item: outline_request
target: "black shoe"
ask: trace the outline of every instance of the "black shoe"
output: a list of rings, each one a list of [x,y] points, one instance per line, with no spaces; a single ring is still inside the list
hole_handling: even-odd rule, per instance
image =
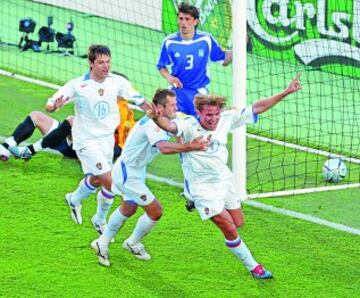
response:
[[[187,200],[185,206],[187,211],[191,212],[195,207],[195,205],[193,201],[189,200]]]

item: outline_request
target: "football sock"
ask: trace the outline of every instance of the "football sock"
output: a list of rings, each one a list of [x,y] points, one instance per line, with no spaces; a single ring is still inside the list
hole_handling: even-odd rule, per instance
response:
[[[62,141],[66,139],[71,133],[71,126],[68,120],[64,120],[59,126],[44,137],[42,141],[42,148],[53,148],[61,144]]]
[[[111,191],[107,190],[106,190],[103,186],[99,192],[98,191],[97,198],[97,209],[94,220],[97,224],[101,224],[105,222],[106,222],[106,217],[110,208],[111,207],[114,200],[114,196],[115,196]]]
[[[29,138],[33,133],[36,127],[32,120],[30,116],[27,116],[23,122],[19,124],[15,130],[12,135],[16,144],[16,145]]]
[[[259,265],[254,259],[251,253],[243,241],[238,237],[237,239],[233,240],[229,240],[225,239],[225,243],[226,245],[233,254],[242,261],[248,270],[251,271],[258,265]]]
[[[40,141],[35,142],[35,143],[28,146],[27,146],[30,151],[32,155],[34,155],[38,152],[43,150],[42,143],[42,139],[38,140]]]
[[[90,177],[92,176],[86,176],[79,184],[78,188],[71,194],[71,203],[75,206],[79,206],[83,200],[92,194],[96,192],[96,187],[92,186],[90,183]]]
[[[9,149],[9,147],[17,146],[17,143],[15,141],[13,136],[9,136],[11,137],[8,137],[2,145],[7,149]]]
[[[115,236],[120,229],[128,218],[128,217],[124,216],[120,211],[118,207],[111,215],[109,219],[108,224],[106,225],[104,233],[100,236],[99,241],[99,245],[103,248],[107,248],[110,242]]]
[[[150,232],[157,222],[157,221],[152,220],[145,212],[138,220],[136,225],[131,235],[127,240],[131,245],[139,243],[144,237],[144,236]]]

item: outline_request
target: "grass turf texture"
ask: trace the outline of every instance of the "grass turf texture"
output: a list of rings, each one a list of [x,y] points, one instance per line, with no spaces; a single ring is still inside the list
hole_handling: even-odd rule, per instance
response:
[[[186,213],[184,202],[178,195],[179,189],[152,182],[148,184],[164,204],[164,215],[156,228],[144,241],[154,260],[147,263],[137,260],[120,247],[122,242],[130,233],[135,223],[135,218],[129,220],[119,234],[110,251],[112,268],[104,268],[99,266],[95,255],[88,245],[97,236],[90,223],[90,219],[95,210],[95,197],[90,197],[84,204],[84,224],[78,227],[71,221],[68,209],[63,202],[64,193],[73,189],[81,175],[79,165],[72,161],[48,154],[42,154],[27,164],[13,160],[0,164],[1,180],[7,184],[3,186],[2,215],[0,219],[1,241],[0,247],[4,254],[0,262],[0,293],[4,296],[72,296],[165,297],[171,293],[171,297],[227,297],[231,296],[252,297],[339,297],[355,297],[360,285],[353,268],[359,268],[360,252],[357,237],[276,214],[245,207],[247,223],[241,234],[257,258],[274,272],[275,280],[263,282],[254,280],[240,263],[225,248],[222,236],[210,222],[202,223],[196,213]]]
[[[355,273],[360,264],[360,247],[358,237],[280,215],[244,206],[247,224],[241,231],[242,236],[259,261],[274,273],[275,280],[263,282],[254,280],[240,263],[225,248],[222,236],[210,222],[202,223],[196,213],[186,213],[179,189],[157,183],[149,182],[151,188],[164,204],[164,215],[155,230],[144,241],[154,259],[147,264],[135,259],[121,248],[122,241],[129,235],[137,217],[130,219],[118,235],[116,243],[112,245],[110,255],[113,266],[109,269],[98,266],[96,257],[89,247],[91,241],[97,237],[90,223],[90,219],[95,210],[95,198],[91,197],[84,204],[84,224],[78,227],[71,221],[68,209],[63,202],[64,193],[74,189],[82,176],[79,162],[44,153],[35,157],[28,163],[12,159],[0,165],[2,204],[0,221],[1,241],[0,248],[4,253],[0,263],[0,296],[77,296],[164,297],[227,297],[231,296],[252,297],[339,297],[356,297],[360,285]],[[0,110],[2,122],[0,135],[8,135],[25,115],[34,109],[41,110],[45,100],[54,91],[1,76],[0,86],[3,91],[0,95],[0,103],[5,109]],[[314,194],[310,200],[303,196],[280,200],[270,199],[271,204],[312,214],[320,205],[324,205],[321,217],[347,224],[357,225],[358,191],[330,192],[331,202],[327,201],[325,194]],[[54,114],[59,120],[71,113],[71,107]],[[342,216],[342,207],[349,211]],[[163,167],[171,165],[169,161]]]

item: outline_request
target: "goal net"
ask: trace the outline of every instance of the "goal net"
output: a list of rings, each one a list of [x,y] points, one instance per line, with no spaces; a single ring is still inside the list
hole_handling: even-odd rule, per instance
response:
[[[306,191],[320,190],[324,188],[356,186],[360,178],[359,170],[360,148],[358,83],[360,55],[358,47],[360,36],[359,30],[360,26],[358,1],[335,1],[247,0],[247,21],[248,31],[247,54],[247,104],[281,91],[298,72],[302,73],[303,91],[287,98],[273,109],[260,117],[259,123],[247,126],[247,191],[250,197],[258,197]],[[45,82],[59,85],[88,71],[86,51],[90,44],[107,44],[112,52],[112,69],[125,74],[139,91],[150,99],[156,89],[167,87],[167,83],[157,71],[156,66],[162,41],[168,34],[177,31],[176,8],[181,1],[173,0],[109,0],[105,1],[47,0],[28,1],[24,0],[1,0],[0,66],[2,70]],[[209,31],[224,48],[232,48],[232,22],[240,14],[231,11],[232,1],[220,0],[189,1],[200,8],[201,16],[198,30]],[[168,182],[183,182],[178,156],[158,157],[150,167],[149,173]],[[232,66],[226,68],[213,63],[210,68],[212,81],[209,87],[211,93],[226,95],[232,101]],[[345,161],[348,171],[346,178],[336,185],[325,182],[322,176],[322,166],[330,156],[339,156]],[[230,151],[232,141],[229,137]]]

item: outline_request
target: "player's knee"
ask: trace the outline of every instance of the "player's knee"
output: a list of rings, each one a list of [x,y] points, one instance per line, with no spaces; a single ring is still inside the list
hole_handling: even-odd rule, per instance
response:
[[[97,177],[93,176],[92,175],[90,179],[90,183],[93,187],[97,187],[101,186],[101,182]]]
[[[36,111],[32,111],[29,115],[32,120],[35,123],[39,123],[37,122],[41,121],[42,118],[44,114],[42,112]]]
[[[236,225],[233,223],[229,223],[225,225],[224,225],[222,229],[222,231],[226,239],[234,239],[236,238],[238,234]]]
[[[162,207],[159,203],[156,203],[153,207],[147,210],[146,211],[148,216],[154,221],[158,221],[161,217],[163,212]]]
[[[127,217],[130,217],[135,214],[137,209],[137,205],[135,204],[130,204],[125,201],[123,201],[123,202],[119,208],[120,213]]]
[[[244,219],[242,218],[240,219],[236,219],[238,220],[234,221],[235,226],[238,228],[240,228],[244,226]]]
[[[148,213],[148,215],[153,221],[157,221],[161,218],[162,214],[162,208],[154,210],[152,212]]]

